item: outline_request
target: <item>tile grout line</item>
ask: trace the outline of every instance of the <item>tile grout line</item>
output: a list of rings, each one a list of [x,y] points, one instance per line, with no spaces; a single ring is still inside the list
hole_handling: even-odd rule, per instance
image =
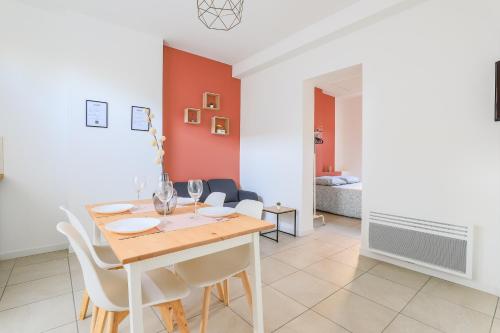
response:
[[[269,285],[270,288],[272,289],[276,292],[288,298],[302,306],[306,309],[299,314],[295,316],[278,327],[275,329],[271,331],[274,332],[275,332],[292,321],[299,317],[309,310],[310,310],[310,308],[297,301],[289,296],[278,290]]]
[[[43,277],[27,281],[17,283],[9,285],[4,286],[7,287],[12,287],[19,286],[23,284],[26,284],[38,281],[45,279],[51,278],[56,276],[60,276],[68,274],[69,276],[69,272],[64,272],[66,273],[59,273],[48,276]]]
[[[494,313],[493,314],[492,320],[491,323],[489,332],[491,333],[493,328],[493,326],[495,319],[496,314],[498,307],[499,302],[499,298],[497,296],[497,302]]]
[[[1,301],[4,295],[8,285],[8,283],[10,279],[15,266],[17,262],[17,259],[15,259],[14,264],[13,264],[6,281],[5,284],[5,286],[3,286],[2,293],[0,295],[0,301]]]
[[[417,291],[406,304],[401,310],[397,312],[396,316],[390,321],[382,331],[384,333],[387,329],[395,320],[399,315],[404,315],[402,312],[406,309],[408,305],[412,302],[421,291],[428,283],[431,279],[430,275],[427,280]],[[439,331],[442,331],[438,329],[409,316],[405,315],[406,316],[425,325],[436,329]]]
[[[74,314],[76,329],[77,333],[79,333],[78,317],[77,314],[75,299],[75,295],[73,287],[73,279],[71,271],[71,267],[69,261],[69,256],[68,254],[67,261],[68,269],[69,273],[71,290]]]
[[[37,278],[30,280],[20,282],[8,285],[6,285],[6,287],[9,286],[9,287],[14,286],[18,286],[22,284],[38,281],[43,279],[50,278],[56,276],[67,274],[70,272],[66,272],[64,273],[57,273],[49,275],[42,277]]]

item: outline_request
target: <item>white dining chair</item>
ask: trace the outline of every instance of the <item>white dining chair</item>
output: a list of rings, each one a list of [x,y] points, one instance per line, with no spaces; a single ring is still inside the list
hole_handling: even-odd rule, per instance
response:
[[[128,314],[128,290],[127,275],[124,270],[108,270],[100,268],[94,260],[86,243],[76,228],[66,222],[61,222],[56,225],[59,232],[66,236],[75,252],[82,268],[85,285],[91,299],[98,310],[92,314],[91,333],[103,333],[106,325],[106,333],[118,333],[118,327],[120,323]],[[154,306],[159,309],[167,326],[167,332],[173,332],[173,321],[169,311],[173,311],[180,332],[184,333],[189,332],[181,300],[189,294],[189,288],[183,280],[166,268],[162,268],[145,272],[142,277],[142,291],[143,307]]]
[[[216,285],[219,297],[225,305],[229,305],[229,300],[228,279],[232,277],[240,278],[242,282],[250,309],[252,309],[252,292],[248,275],[246,271],[250,265],[251,259],[251,250],[250,245],[243,245],[238,247],[176,264],[175,271],[179,275],[191,286],[204,289],[200,328],[200,333],[205,333],[207,329],[211,290]],[[262,219],[263,204],[261,202],[252,200],[242,200],[235,208],[236,212],[243,215],[247,215],[257,219]]]
[[[213,192],[208,195],[209,196],[205,199],[204,203],[214,207],[222,207],[224,203],[226,196],[226,194],[221,192]]]
[[[86,231],[81,222],[74,214],[61,205],[59,208],[66,214],[71,225],[77,230],[89,249],[90,252],[94,260],[100,268],[110,270],[121,268],[122,265],[109,246],[101,245],[93,245]],[[80,308],[79,319],[84,320],[87,313],[90,300],[86,289],[83,291],[82,303]]]

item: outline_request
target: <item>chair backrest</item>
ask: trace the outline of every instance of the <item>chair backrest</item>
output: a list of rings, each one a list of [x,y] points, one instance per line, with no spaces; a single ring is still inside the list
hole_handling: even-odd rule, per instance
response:
[[[112,263],[108,263],[101,260],[96,251],[85,229],[80,221],[76,216],[63,206],[58,207],[66,213],[70,223],[76,230],[78,232],[85,243],[93,259],[100,267],[104,269],[108,269],[116,267],[116,264]]]
[[[92,258],[90,250],[85,241],[76,228],[66,222],[59,222],[56,227],[59,232],[65,235],[73,248],[82,268],[85,286],[92,301],[97,307],[102,308],[108,311],[124,311],[127,309],[113,303],[110,299],[107,292],[108,288],[115,293],[119,290],[127,291],[127,279],[123,272],[115,271],[110,271],[100,268]]]
[[[236,212],[245,215],[258,219],[262,219],[263,203],[259,201],[246,199],[241,201],[237,204],[235,208]]]
[[[216,207],[220,207],[223,206],[224,202],[225,202],[226,194],[221,192],[213,192],[205,199],[204,203],[208,204],[208,205]]]

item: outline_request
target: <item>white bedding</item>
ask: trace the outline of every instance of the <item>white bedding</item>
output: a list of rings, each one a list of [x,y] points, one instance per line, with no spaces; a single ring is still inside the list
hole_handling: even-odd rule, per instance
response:
[[[361,191],[362,189],[362,184],[360,181],[359,183],[349,184],[336,186],[334,187],[341,188],[345,188],[350,189],[357,190]]]
[[[350,184],[335,186],[316,185],[316,208],[319,210],[355,218],[361,218],[362,183],[353,183],[355,184]]]

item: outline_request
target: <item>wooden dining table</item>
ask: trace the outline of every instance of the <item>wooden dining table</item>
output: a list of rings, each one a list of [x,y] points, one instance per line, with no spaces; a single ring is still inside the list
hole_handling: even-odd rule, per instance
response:
[[[102,243],[103,236],[127,272],[130,320],[131,333],[144,333],[141,279],[142,273],[154,269],[173,265],[177,263],[247,244],[251,245],[252,257],[251,263],[254,267],[254,272],[252,280],[252,291],[253,295],[252,310],[254,333],[264,333],[262,298],[259,236],[260,232],[274,228],[274,224],[247,216],[239,214],[235,214],[218,222],[169,231],[162,231],[157,229],[131,235],[126,235],[110,232],[105,229],[105,224],[125,218],[146,217],[165,218],[152,209],[148,210],[143,207],[152,207],[152,200],[136,200],[132,201],[94,204],[85,206],[94,223],[93,228],[94,243],[98,245]],[[128,203],[134,204],[136,208],[126,212],[112,215],[106,215],[93,212],[92,208],[103,204]],[[194,205],[176,207],[172,215],[194,213]]]

